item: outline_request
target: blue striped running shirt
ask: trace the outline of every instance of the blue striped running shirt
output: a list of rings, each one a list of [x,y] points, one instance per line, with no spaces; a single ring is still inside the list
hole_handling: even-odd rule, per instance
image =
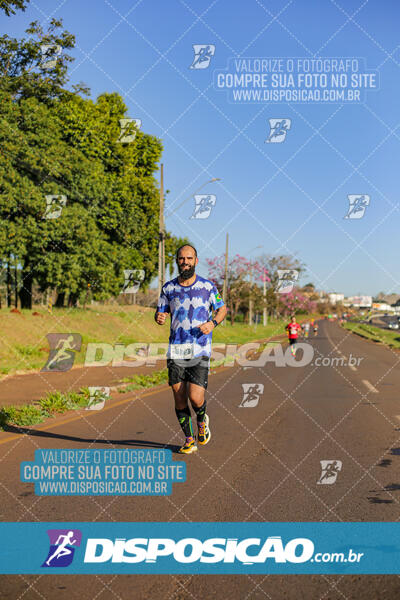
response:
[[[171,314],[171,324],[167,357],[176,359],[191,358],[199,356],[211,356],[212,331],[207,335],[203,334],[199,328],[200,325],[212,319],[212,309],[216,310],[225,305],[215,285],[210,281],[196,274],[195,282],[187,287],[179,284],[178,277],[164,284],[158,301],[157,312],[167,312]]]

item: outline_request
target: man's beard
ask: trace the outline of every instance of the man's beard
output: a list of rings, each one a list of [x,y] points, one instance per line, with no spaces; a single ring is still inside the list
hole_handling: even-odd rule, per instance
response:
[[[182,281],[183,280],[184,281],[190,279],[195,273],[195,265],[193,265],[188,268],[178,266],[179,275]]]

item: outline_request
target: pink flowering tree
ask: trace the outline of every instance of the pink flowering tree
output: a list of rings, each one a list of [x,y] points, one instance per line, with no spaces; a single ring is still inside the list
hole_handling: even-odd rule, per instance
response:
[[[291,292],[278,294],[279,298],[278,311],[284,317],[298,313],[311,313],[316,311],[316,303],[300,292],[298,288],[294,288]]]
[[[250,293],[257,296],[260,292],[257,282],[269,281],[268,270],[257,261],[250,261],[237,254],[228,262],[226,288],[226,303],[230,317],[232,326],[241,307],[247,308],[248,301]],[[225,254],[213,259],[206,259],[208,266],[208,278],[216,285],[220,292],[222,292],[225,278]],[[250,282],[251,274],[253,283]]]

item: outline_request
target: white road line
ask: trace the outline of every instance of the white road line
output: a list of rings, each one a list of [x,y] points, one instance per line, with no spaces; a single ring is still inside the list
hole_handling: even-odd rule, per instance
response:
[[[364,384],[369,390],[370,391],[374,393],[378,393],[378,390],[367,380],[362,380],[362,381]]]
[[[354,365],[352,365],[348,364],[347,357],[341,352],[337,350],[337,351],[341,357],[342,358],[346,361],[347,365],[351,370],[355,371],[357,370]]]
[[[333,348],[341,357],[341,358],[345,359],[349,368],[354,371],[357,371],[356,367],[353,365],[349,365],[347,359],[347,357],[339,350],[337,348],[332,340],[329,335],[327,331],[326,330],[326,335]]]

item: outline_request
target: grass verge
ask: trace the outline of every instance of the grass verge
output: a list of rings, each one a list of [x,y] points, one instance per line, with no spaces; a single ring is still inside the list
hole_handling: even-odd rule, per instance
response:
[[[84,365],[88,343],[124,344],[139,343],[167,343],[169,335],[169,318],[166,325],[161,327],[154,322],[154,309],[134,306],[103,305],[105,306],[93,306],[81,309],[54,308],[51,314],[42,307],[35,306],[33,312],[25,309],[16,314],[5,308],[0,309],[0,327],[2,334],[0,345],[0,377],[18,372],[39,371],[47,361],[49,348],[46,336],[50,333],[79,333],[82,337],[82,345],[80,351],[75,353],[74,365]],[[288,320],[271,320],[265,327],[260,324],[250,326],[244,323],[227,324],[217,327],[213,334],[213,344],[242,344],[257,339],[265,339],[282,334]],[[299,315],[299,321],[310,318],[317,315]]]
[[[344,328],[360,336],[378,343],[381,343],[394,348],[400,348],[400,333],[395,330],[387,330],[364,323],[351,323],[349,322],[342,325]]]
[[[125,383],[129,383],[129,385],[125,387],[118,390],[120,393],[124,393],[137,390],[149,388],[160,384],[168,381],[168,369],[166,368],[147,375],[135,375],[131,377],[122,379],[121,382]]]
[[[90,401],[90,394],[88,388],[81,388],[80,392],[71,392],[63,393],[58,391],[49,393],[43,398],[36,402],[30,404],[17,406],[9,405],[0,408],[0,430],[7,430],[7,426],[30,426],[38,424],[42,422],[46,419],[57,414],[61,414],[71,410],[87,408]],[[121,382],[131,384],[119,390],[121,393],[149,388],[164,382],[168,381],[168,370],[164,369],[148,375],[136,375],[130,378],[124,378]]]
[[[0,429],[6,430],[8,426],[30,426],[43,422],[46,418],[69,411],[88,407],[90,397],[88,388],[83,388],[78,392],[66,392],[68,393],[54,392],[48,393],[45,397],[36,402],[27,405],[11,406],[0,407]]]
[[[0,430],[6,430],[8,426],[30,426],[38,424],[42,422],[46,419],[57,414],[61,414],[71,410],[87,408],[89,404],[90,396],[88,388],[83,388],[78,392],[66,392],[68,393],[54,392],[48,393],[45,397],[36,402],[27,405],[13,406],[11,405],[0,408]],[[145,375],[136,375],[132,377],[122,379],[121,383],[129,383],[129,385],[117,390],[122,393],[150,388],[168,381],[168,370],[166,368],[151,374]],[[219,366],[231,359],[229,357],[213,363],[213,367]]]

